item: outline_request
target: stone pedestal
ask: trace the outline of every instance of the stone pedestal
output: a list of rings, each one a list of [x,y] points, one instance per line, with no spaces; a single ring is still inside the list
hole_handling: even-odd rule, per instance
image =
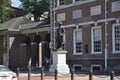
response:
[[[50,67],[49,71],[51,72],[55,72],[55,69],[59,70],[58,71],[58,75],[59,73],[62,74],[68,74],[70,71],[68,65],[66,63],[66,55],[67,51],[61,50],[60,51],[58,50],[59,51],[54,51],[53,54],[53,63]]]

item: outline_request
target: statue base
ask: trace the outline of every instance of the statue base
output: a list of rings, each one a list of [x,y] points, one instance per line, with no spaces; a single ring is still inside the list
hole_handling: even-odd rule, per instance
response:
[[[56,68],[58,70],[58,74],[67,74],[71,71],[70,70],[67,64],[66,63],[66,55],[67,51],[61,50],[57,50],[59,51],[54,51],[53,54],[53,63],[50,67],[49,72],[50,72],[54,73],[55,71]]]

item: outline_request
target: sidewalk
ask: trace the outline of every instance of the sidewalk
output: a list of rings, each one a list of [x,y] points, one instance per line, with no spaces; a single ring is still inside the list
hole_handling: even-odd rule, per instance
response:
[[[83,74],[74,74],[74,80],[89,80],[89,75]],[[110,76],[104,75],[96,75],[98,76],[94,75],[93,78],[93,80],[110,80]],[[40,78],[40,73],[31,73],[31,80],[40,80],[41,76]],[[71,78],[70,74],[66,75],[62,75],[58,76],[58,80],[71,80],[70,76]],[[48,76],[48,73],[45,73],[44,76],[44,80],[55,80],[54,77],[54,75],[50,75],[50,73]],[[28,80],[28,73],[20,73],[19,76],[20,76],[20,80]],[[119,77],[120,79],[120,76],[114,78],[116,79],[114,80],[120,80]]]

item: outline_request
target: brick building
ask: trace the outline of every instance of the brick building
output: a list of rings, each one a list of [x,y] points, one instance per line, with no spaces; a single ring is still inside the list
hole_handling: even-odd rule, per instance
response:
[[[50,53],[49,44],[50,40],[49,27],[49,21],[34,22],[30,20],[25,17],[18,17],[11,19],[5,22],[0,24],[0,64],[3,64],[10,67],[12,69],[16,69],[18,67],[22,68],[26,68],[29,64],[30,65],[34,67],[38,66],[42,66],[43,65],[43,61],[45,58],[46,57],[50,58]]]
[[[120,0],[52,0],[51,3],[51,30],[52,28],[51,34],[51,38],[53,49],[55,49],[56,43],[55,39],[56,31],[59,22],[62,22],[63,26],[65,30],[65,41],[66,41],[65,45],[65,49],[68,51],[67,56],[67,64],[71,67],[72,67],[76,70],[87,70],[91,69],[96,70],[103,70],[107,69],[109,70],[111,69],[116,70],[120,70],[120,62],[119,64],[120,58],[120,13]]]

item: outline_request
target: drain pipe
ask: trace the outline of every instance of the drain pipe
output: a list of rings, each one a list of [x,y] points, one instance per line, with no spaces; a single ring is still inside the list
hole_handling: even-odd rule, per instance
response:
[[[105,0],[105,70],[107,70],[108,66],[108,44],[107,37],[108,39],[107,26],[107,4],[108,0]]]

